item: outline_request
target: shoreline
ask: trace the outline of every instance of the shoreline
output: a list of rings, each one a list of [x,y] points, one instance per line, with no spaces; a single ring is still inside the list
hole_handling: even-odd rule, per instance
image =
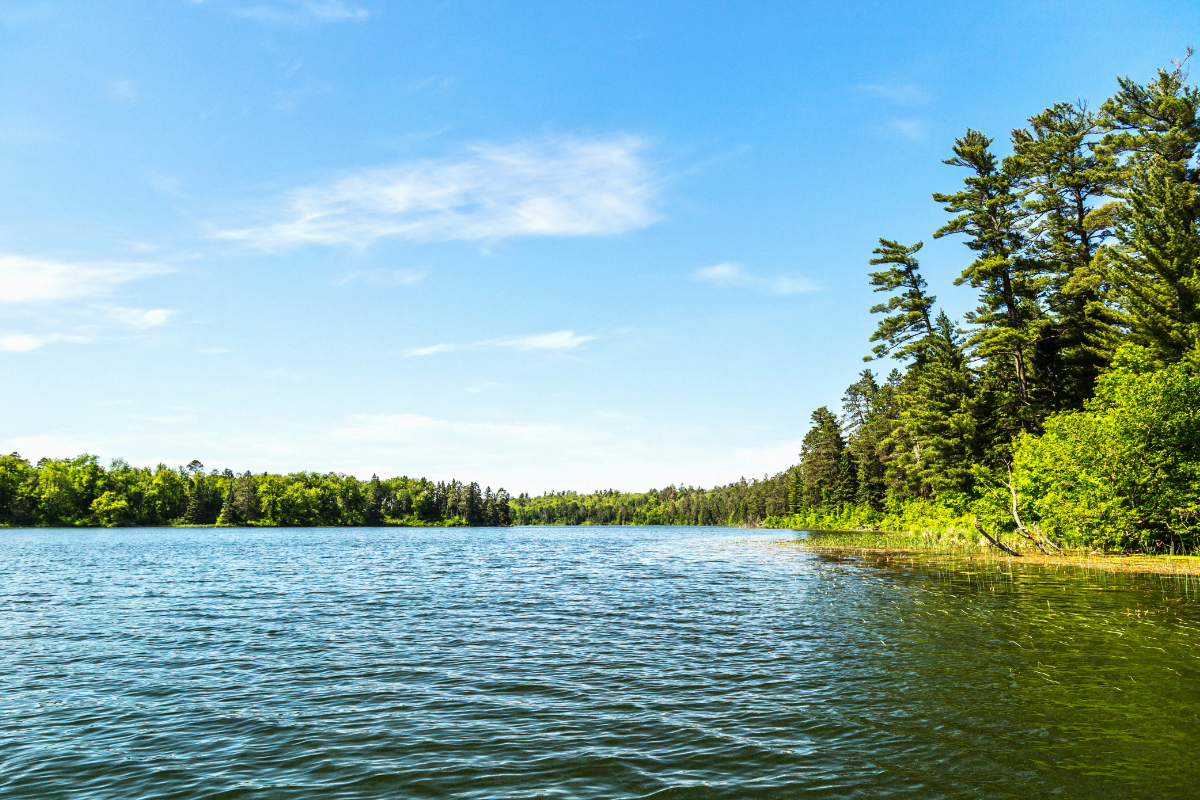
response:
[[[992,548],[985,548],[967,543],[960,547],[906,547],[862,541],[854,542],[854,538],[865,538],[879,532],[866,531],[833,532],[832,538],[843,538],[850,541],[823,542],[816,539],[780,540],[772,543],[784,548],[834,556],[872,556],[893,559],[974,561],[1003,564],[1010,566],[1031,565],[1045,567],[1069,567],[1113,573],[1200,576],[1200,555],[1105,554],[1092,551],[1067,551],[1060,555],[1045,555],[1039,552],[1022,552],[1020,557],[1014,557]],[[889,538],[899,536],[920,540],[921,534],[893,533]],[[824,538],[828,533],[814,530]],[[837,537],[844,532],[846,537]]]

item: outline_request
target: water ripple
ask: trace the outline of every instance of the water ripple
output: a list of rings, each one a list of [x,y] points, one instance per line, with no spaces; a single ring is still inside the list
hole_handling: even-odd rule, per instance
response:
[[[1194,753],[1200,740],[1200,612],[1160,579],[940,571],[810,555],[732,539],[725,529],[497,529],[9,531],[0,542],[0,795],[35,798],[411,798],[1190,797],[1200,781]]]

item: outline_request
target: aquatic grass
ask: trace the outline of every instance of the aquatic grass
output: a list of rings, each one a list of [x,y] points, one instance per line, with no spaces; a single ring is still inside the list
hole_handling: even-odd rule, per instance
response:
[[[1086,548],[1068,548],[1060,555],[1045,555],[1026,546],[1025,542],[1005,542],[1022,554],[1019,558],[1007,555],[982,542],[981,537],[959,527],[942,531],[913,532],[860,530],[856,531],[807,531],[807,538],[800,539],[774,540],[778,545],[829,554],[894,557],[917,559],[927,563],[940,561],[955,562],[981,562],[989,564],[1059,566],[1097,573],[1139,573],[1172,576],[1200,576],[1200,555],[1195,552],[1157,555],[1110,554]]]

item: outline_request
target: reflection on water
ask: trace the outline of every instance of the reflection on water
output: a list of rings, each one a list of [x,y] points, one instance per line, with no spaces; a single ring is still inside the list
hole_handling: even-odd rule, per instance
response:
[[[893,562],[814,555],[743,540],[726,528],[9,531],[0,533],[0,790],[4,797],[478,797],[1194,797],[1200,782],[1200,616],[1195,579]]]

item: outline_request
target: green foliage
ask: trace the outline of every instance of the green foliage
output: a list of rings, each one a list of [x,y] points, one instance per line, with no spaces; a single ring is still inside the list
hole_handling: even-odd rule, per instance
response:
[[[1193,355],[1200,344],[1200,237],[1195,218],[1197,187],[1174,179],[1167,168],[1138,169],[1129,180],[1133,190],[1126,195],[1127,203],[1119,217],[1115,232],[1117,243],[1102,250],[1107,272],[1114,289],[1118,322],[1127,332],[1125,339],[1148,349],[1159,363],[1171,363]]]
[[[888,527],[898,530],[949,523],[915,519],[913,508],[944,509],[960,527],[968,514],[994,533],[1018,530],[1018,517],[1064,542],[1149,550],[1196,544],[1200,464],[1193,409],[1200,403],[1200,234],[1199,91],[1186,85],[1185,58],[1147,84],[1121,78],[1118,93],[1093,114],[1084,103],[1053,105],[1012,132],[1013,155],[1001,158],[992,151],[992,139],[973,129],[955,141],[948,164],[968,170],[960,191],[933,196],[953,216],[933,237],[961,234],[973,255],[955,283],[976,289],[978,306],[964,318],[963,336],[942,311],[929,326],[934,304],[917,272],[916,248],[882,240],[869,264],[891,268],[867,273],[873,288],[900,293],[870,311],[889,314],[871,339],[874,355],[889,354],[907,363],[882,386],[867,372],[846,390],[841,420],[818,408],[791,488],[790,523],[828,527]],[[838,462],[838,428],[855,470],[856,492],[848,503]]]
[[[0,526],[109,526],[204,525],[321,526],[474,524],[482,527],[512,524],[509,494],[504,489],[479,491],[478,484],[440,483],[402,477],[381,481],[376,475],[365,484],[350,476],[334,473],[259,474],[207,471],[199,461],[173,469],[160,464],[154,469],[133,467],[118,458],[106,471],[93,456],[85,455],[72,459],[44,459],[35,466],[16,454],[0,457]]]
[[[802,500],[804,509],[826,509],[853,503],[857,492],[857,466],[843,436],[840,420],[824,406],[812,413],[813,424],[802,442],[800,469],[803,486]]]
[[[869,261],[872,266],[889,265],[887,269],[868,273],[875,292],[894,292],[899,289],[903,292],[889,298],[887,302],[874,305],[869,311],[886,315],[879,323],[869,341],[880,342],[873,349],[873,356],[864,357],[865,361],[889,356],[902,359],[911,357],[920,352],[922,339],[932,334],[931,313],[936,298],[925,292],[926,282],[920,274],[918,261],[913,256],[923,245],[922,241],[909,247],[881,238],[879,247],[872,252],[877,256]]]
[[[1045,307],[1032,354],[1036,401],[1050,411],[1080,407],[1107,361],[1099,349],[1112,332],[1113,316],[1104,299],[1104,278],[1093,262],[1099,247],[1111,233],[1111,216],[1097,213],[1097,203],[1108,196],[1120,174],[1113,156],[1094,147],[1100,124],[1085,103],[1059,103],[1029,119],[1029,129],[1015,129],[1012,134],[1014,157],[1021,167],[1023,204],[1032,221],[1028,236],[1029,250],[1046,275],[1042,296]]]
[[[750,481],[743,478],[737,482],[707,490],[701,488],[669,486],[640,493],[625,493],[610,489],[586,495],[570,492],[547,493],[541,496],[520,495],[512,501],[512,524],[525,525],[756,525],[769,517],[787,514],[789,507],[789,489],[795,486],[795,472],[783,472],[771,477]]]
[[[1044,436],[1024,436],[1018,444],[1013,467],[1014,483],[1032,518],[1038,520],[1046,532],[1074,544],[1095,543],[1112,548],[1162,549],[1176,543],[1192,548],[1200,543],[1200,373],[1182,362],[1159,370],[1146,350],[1130,346],[1118,350],[1112,369],[1100,378],[1096,396],[1082,411],[1066,412],[1047,420]]]
[[[967,246],[978,255],[965,269],[955,285],[968,284],[979,291],[979,306],[964,319],[975,328],[970,342],[980,356],[1010,362],[1015,388],[1022,404],[1028,402],[1030,391],[1028,352],[1037,334],[1036,323],[1040,315],[1041,264],[1028,253],[1027,225],[1028,213],[1021,201],[1024,167],[1020,160],[1012,157],[1000,161],[991,151],[992,140],[976,130],[970,130],[953,145],[954,156],[943,163],[968,169],[963,189],[953,194],[935,193],[932,198],[955,216],[934,234],[934,239],[953,234],[965,234]]]

